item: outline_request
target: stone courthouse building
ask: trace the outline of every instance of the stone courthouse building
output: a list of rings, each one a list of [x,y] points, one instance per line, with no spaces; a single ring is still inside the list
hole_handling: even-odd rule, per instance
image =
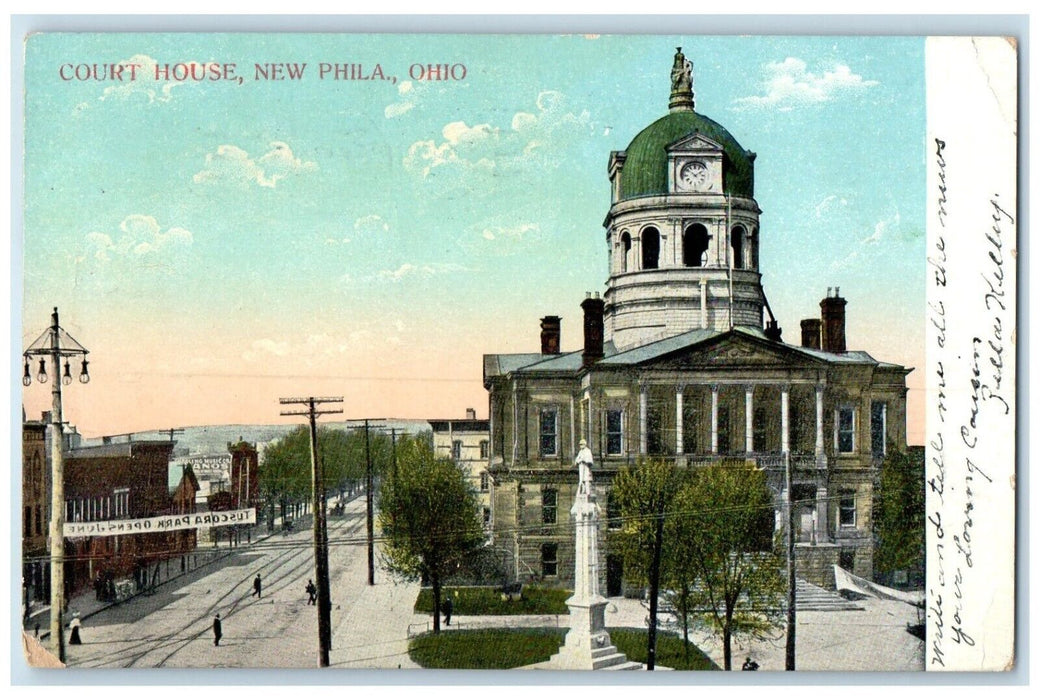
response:
[[[590,293],[582,303],[584,349],[565,353],[560,348],[560,316],[545,316],[540,323],[541,353],[484,355],[484,384],[489,392],[491,500],[496,546],[510,552],[515,577],[563,586],[572,586],[574,537],[570,511],[578,482],[574,459],[580,439],[587,439],[594,456],[594,486],[607,511],[602,526],[607,531],[612,508],[609,490],[614,473],[646,456],[664,459],[683,469],[726,458],[746,460],[765,470],[774,495],[778,529],[788,499],[792,499],[798,576],[823,585],[832,584],[834,563],[869,579],[872,575],[871,511],[876,473],[885,450],[906,448],[906,369],[845,348],[845,299],[830,289],[820,303],[821,317],[803,320],[799,345],[784,342],[763,290],[758,254],[763,241],[754,187],[755,153],[744,149],[725,128],[696,111],[688,64],[680,51],[675,56],[668,114],[643,129],[624,151],[611,153],[608,168],[612,198],[604,224],[609,271],[605,293]],[[631,587],[623,581],[623,561],[607,547],[601,563],[601,590],[616,596]],[[784,490],[785,453],[791,460],[793,492]]]

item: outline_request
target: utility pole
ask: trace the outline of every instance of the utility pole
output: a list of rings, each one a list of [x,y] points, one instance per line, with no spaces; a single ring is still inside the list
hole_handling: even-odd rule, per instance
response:
[[[306,410],[282,411],[282,416],[303,415],[309,418],[311,445],[312,490],[314,513],[313,535],[314,541],[315,576],[317,580],[318,594],[317,603],[319,644],[318,667],[328,667],[330,663],[329,656],[331,645],[331,601],[329,585],[328,548],[325,524],[326,515],[324,505],[325,495],[323,462],[319,459],[316,424],[317,416],[322,415],[343,413],[342,409],[332,409],[318,410],[317,405],[327,403],[343,403],[343,397],[309,397],[305,398],[280,398],[280,404],[301,404],[306,406]]]
[[[32,381],[29,357],[41,357],[36,381],[43,383],[48,381],[45,358],[50,357],[54,371],[52,390],[51,433],[52,446],[51,455],[51,509],[49,539],[51,580],[51,604],[50,637],[55,656],[62,662],[66,661],[62,616],[65,608],[64,543],[65,500],[64,495],[64,442],[61,386],[72,384],[70,362],[66,359],[63,373],[60,359],[81,356],[83,361],[79,381],[84,384],[89,382],[87,355],[89,351],[60,327],[58,309],[54,306],[51,326],[40,335],[24,352],[25,368],[22,386],[29,387]]]
[[[364,422],[365,436],[366,482],[366,514],[367,536],[368,582],[370,586],[374,585],[374,548],[373,517],[373,468],[370,451],[369,436],[369,422],[366,418]]]
[[[783,455],[785,470],[785,487],[787,495],[786,504],[786,525],[787,573],[788,583],[786,635],[786,654],[785,671],[795,671],[796,610],[795,552],[793,528],[793,497],[790,453],[785,451]]]

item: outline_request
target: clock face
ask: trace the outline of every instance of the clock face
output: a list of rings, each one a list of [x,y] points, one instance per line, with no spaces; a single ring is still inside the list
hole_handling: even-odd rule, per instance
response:
[[[709,175],[707,166],[702,161],[692,161],[682,166],[679,176],[679,181],[682,188],[690,190],[702,190],[707,186]]]

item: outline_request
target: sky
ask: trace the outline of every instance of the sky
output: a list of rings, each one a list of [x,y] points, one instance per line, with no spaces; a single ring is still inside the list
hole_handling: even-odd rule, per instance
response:
[[[344,396],[345,417],[463,417],[468,406],[487,417],[481,358],[485,353],[538,352],[540,317],[562,315],[562,350],[581,348],[581,302],[589,291],[603,292],[608,271],[603,221],[609,206],[608,157],[667,111],[670,66],[677,45],[692,62],[697,111],[724,125],[744,148],[757,152],[755,197],[762,210],[760,266],[765,293],[789,343],[800,342],[799,319],[819,316],[819,301],[836,285],[847,300],[847,346],[908,367],[924,367],[925,177],[924,42],[921,38],[547,35],[41,34],[26,42],[22,345],[29,345],[49,324],[51,307],[59,307],[63,327],[90,350],[91,383],[71,385],[64,395],[66,419],[88,436],[204,424],[281,422],[279,396]],[[910,444],[924,443],[921,370],[909,376]],[[50,387],[33,383],[21,396],[29,418],[50,407]],[[255,65],[282,64],[283,80],[262,79]],[[336,80],[335,65],[343,65],[370,80]],[[440,65],[448,80],[430,80],[430,65]],[[179,70],[193,70],[204,80],[177,80]],[[293,80],[286,64],[306,64]],[[113,79],[111,65],[123,65],[122,80]]]

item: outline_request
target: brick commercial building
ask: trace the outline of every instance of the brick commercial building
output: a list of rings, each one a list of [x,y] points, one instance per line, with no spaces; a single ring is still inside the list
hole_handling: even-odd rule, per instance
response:
[[[173,512],[173,501],[168,486],[168,471],[174,443],[170,441],[137,441],[101,445],[70,450],[65,460],[66,523],[144,518]],[[66,582],[71,592],[104,582],[131,579],[137,588],[147,585],[150,570],[157,563],[183,554],[177,547],[185,543],[174,533],[150,533],[96,537],[66,538]]]
[[[569,514],[578,482],[574,460],[579,440],[586,438],[595,458],[595,490],[610,510],[610,481],[619,468],[651,455],[687,469],[725,458],[746,460],[767,471],[779,529],[787,500],[792,499],[798,575],[820,584],[833,583],[833,563],[870,579],[872,571],[871,511],[876,470],[887,449],[906,449],[906,368],[876,360],[864,351],[848,351],[845,342],[845,301],[836,290],[823,295],[820,318],[802,320],[800,345],[784,343],[763,290],[758,250],[770,240],[759,228],[760,209],[754,198],[754,153],[744,149],[725,128],[694,110],[693,90],[681,51],[676,56],[668,114],[639,132],[625,151],[611,153],[608,170],[612,199],[604,224],[609,273],[603,297],[591,293],[583,302],[583,350],[560,351],[560,316],[541,319],[541,353],[484,356],[484,382],[489,394],[491,499],[496,545],[513,551],[514,576],[572,586],[574,537]],[[625,587],[621,558],[605,548],[600,568],[602,590],[617,596]],[[784,454],[791,455],[793,493],[784,489]]]

